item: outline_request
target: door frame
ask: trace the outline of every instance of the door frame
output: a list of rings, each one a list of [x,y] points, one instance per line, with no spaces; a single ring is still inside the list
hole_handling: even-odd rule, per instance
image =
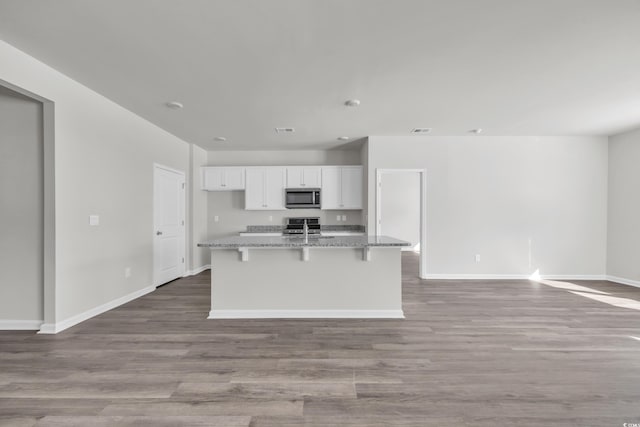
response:
[[[182,256],[184,259],[182,273],[180,277],[184,277],[187,272],[186,266],[188,261],[187,256],[186,244],[187,224],[187,199],[186,195],[187,189],[186,172],[176,169],[154,162],[153,165],[153,174],[152,219],[151,230],[153,242],[152,247],[152,270],[153,286],[157,287],[163,284],[158,283],[156,264],[157,249],[155,236],[157,220],[156,215],[156,197],[158,186],[156,175],[156,171],[160,169],[180,175],[183,179],[184,190],[182,194],[182,199],[180,203],[183,205],[183,213],[184,221],[183,232],[181,236],[181,244]]]
[[[56,309],[56,234],[55,209],[55,102],[5,80],[0,79],[0,85],[42,104],[43,114],[42,118],[43,144],[43,178],[44,208],[43,217],[44,221],[43,228],[43,251],[44,255],[43,276],[43,320],[38,333],[55,333],[55,324],[57,320]]]
[[[419,267],[419,277],[426,280],[427,265],[426,250],[427,244],[426,221],[426,214],[427,182],[426,169],[396,169],[376,168],[376,182],[375,221],[376,235],[381,235],[381,213],[382,205],[381,201],[382,193],[381,189],[382,185],[382,179],[384,174],[413,173],[418,173],[420,178],[420,244]]]

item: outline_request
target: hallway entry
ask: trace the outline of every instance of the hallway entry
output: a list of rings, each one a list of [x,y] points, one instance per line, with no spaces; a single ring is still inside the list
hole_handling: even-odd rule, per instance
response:
[[[37,330],[43,322],[44,316],[44,157],[43,134],[43,104],[26,96],[0,85],[0,237],[0,312],[0,329],[14,329]]]

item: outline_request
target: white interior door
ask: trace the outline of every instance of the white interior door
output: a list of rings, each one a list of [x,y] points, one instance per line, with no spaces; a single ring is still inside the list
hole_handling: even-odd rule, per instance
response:
[[[155,164],[154,171],[154,285],[158,286],[185,275],[185,173],[160,166]]]

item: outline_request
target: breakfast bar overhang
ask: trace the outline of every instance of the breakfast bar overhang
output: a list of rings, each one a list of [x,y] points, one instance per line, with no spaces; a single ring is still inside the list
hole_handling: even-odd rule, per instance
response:
[[[234,236],[216,239],[197,244],[211,249],[211,304],[210,319],[254,318],[403,318],[401,279],[401,249],[410,243],[384,236],[342,236],[286,237]]]

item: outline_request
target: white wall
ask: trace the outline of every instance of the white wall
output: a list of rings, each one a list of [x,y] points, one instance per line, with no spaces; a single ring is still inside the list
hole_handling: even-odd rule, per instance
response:
[[[201,183],[200,168],[207,164],[207,151],[194,145],[191,145],[191,172],[189,178],[189,202],[188,206],[190,209],[190,230],[187,241],[188,241],[187,253],[190,263],[188,269],[194,272],[199,270],[210,263],[210,250],[197,247],[197,243],[207,240],[208,234],[207,226],[208,198],[207,193],[200,189]]]
[[[403,248],[403,250],[412,250],[420,241],[420,174],[416,172],[406,172],[402,173],[389,172],[381,174],[381,234],[410,242],[412,247]]]
[[[0,86],[0,329],[5,323],[8,328],[17,326],[15,322],[7,323],[7,321],[19,321],[21,327],[38,329],[44,318],[43,301],[44,297],[43,254],[44,219],[43,136],[43,104]]]
[[[367,177],[368,177],[369,165],[368,138],[364,140],[362,145],[360,149],[360,156],[361,162],[363,169],[363,197],[362,201],[364,209],[362,210],[361,219],[361,223],[367,227],[367,231],[369,231],[367,226],[368,222],[368,211],[367,207],[369,203],[369,185]],[[372,234],[372,232],[368,234]]]
[[[189,165],[189,148],[188,144],[46,65],[5,43],[0,41],[0,79],[53,101],[55,105],[55,183],[56,273],[54,322],[60,322],[114,300],[144,289],[152,285],[152,232],[153,162],[187,172]],[[90,227],[87,220],[90,214],[100,214],[100,227]],[[126,267],[132,268],[132,276],[125,280],[124,271]]]
[[[244,210],[244,191],[223,191],[221,192],[208,192],[208,230],[210,238],[218,236],[231,235],[245,230],[247,225],[282,225],[285,217],[298,216],[307,216],[320,217],[322,224],[362,224],[362,210],[332,211],[327,211],[315,209],[305,209],[274,211],[258,211]],[[357,165],[361,164],[360,150],[299,150],[297,151],[210,151],[208,155],[208,166],[227,166],[236,165],[245,166],[268,165]],[[336,215],[347,215],[347,222],[337,222]],[[219,222],[214,221],[215,216],[219,216]]]
[[[209,165],[222,166],[232,166],[236,165],[247,166],[278,165],[361,165],[362,159],[359,150],[344,150],[334,149],[332,150],[284,150],[262,151],[208,151],[208,158]]]
[[[606,269],[607,167],[607,137],[407,137],[369,137],[368,176],[369,187],[368,216],[368,231],[375,230],[375,174],[377,168],[425,168],[427,172],[427,275],[467,274],[472,275],[527,275],[539,268],[541,275],[604,275]],[[475,263],[475,254],[481,254],[481,263]]]
[[[607,271],[608,275],[634,282],[640,286],[640,129],[634,131],[610,137],[609,142],[609,169],[608,228],[608,244]]]

